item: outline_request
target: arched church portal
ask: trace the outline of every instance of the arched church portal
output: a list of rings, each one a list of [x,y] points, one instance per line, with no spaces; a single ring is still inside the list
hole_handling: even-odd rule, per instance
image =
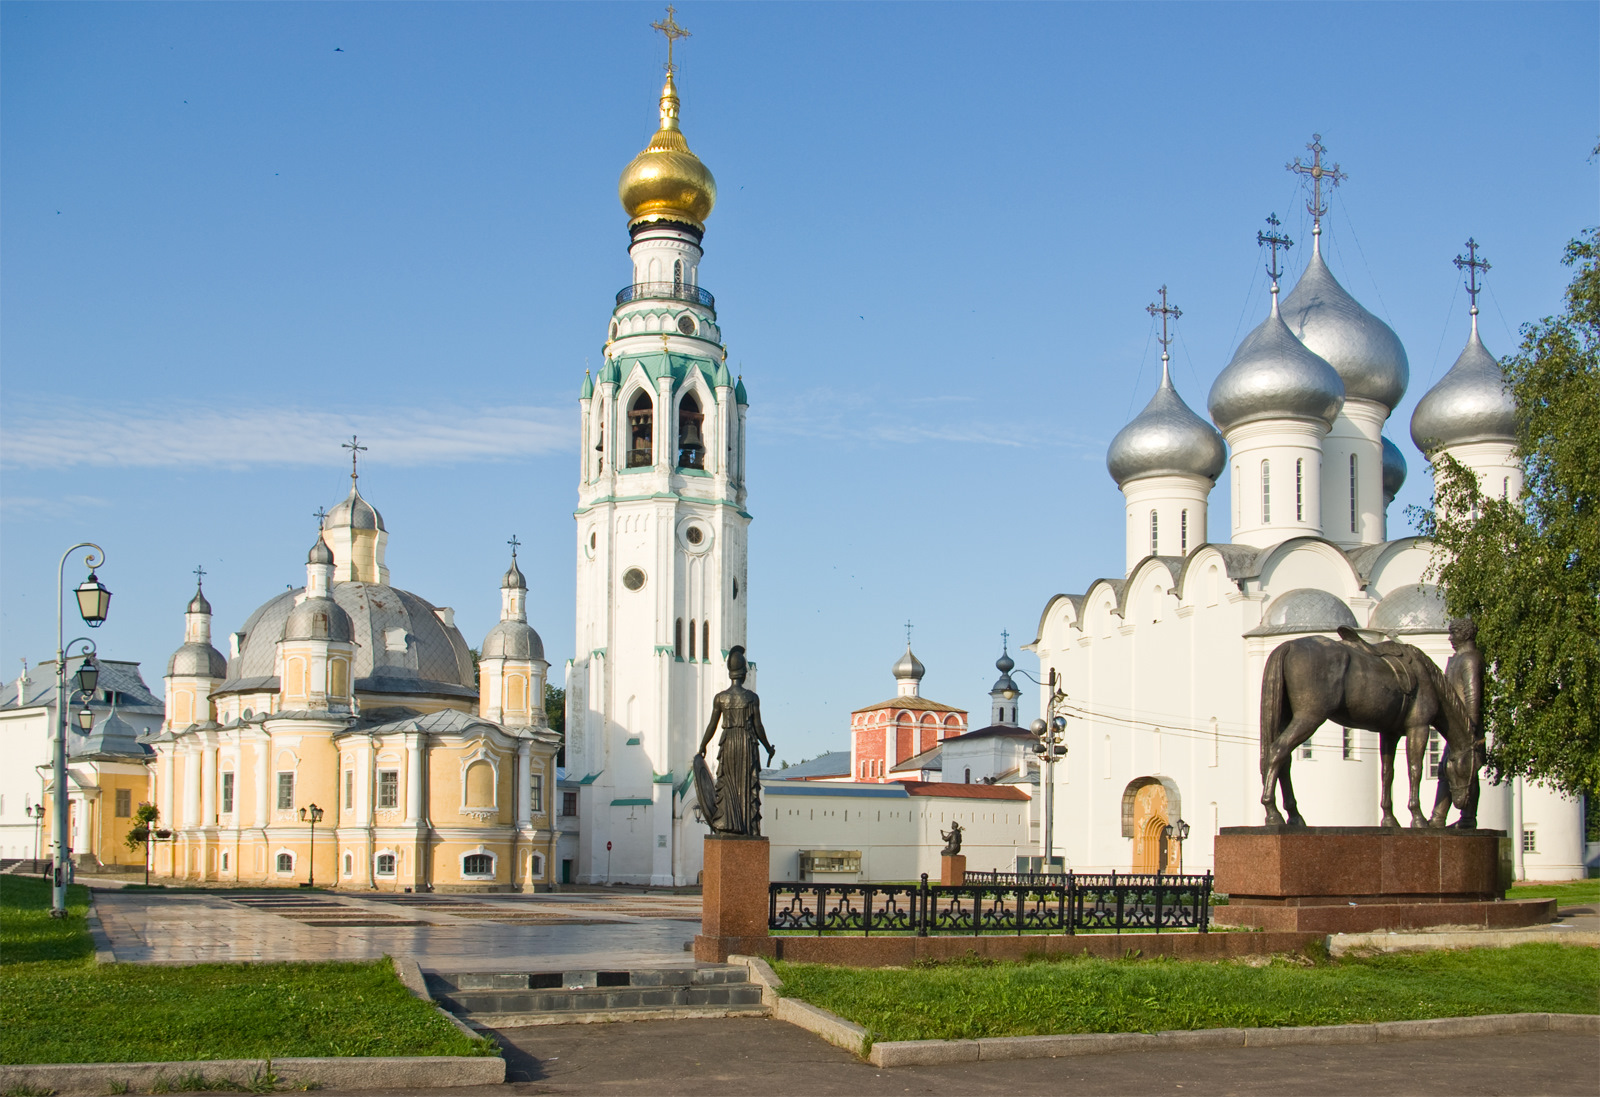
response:
[[[1138,873],[1151,873],[1176,871],[1179,853],[1177,840],[1167,838],[1166,827],[1181,817],[1181,798],[1175,782],[1166,777],[1144,776],[1129,782],[1122,797],[1122,831],[1124,836],[1133,840],[1131,871]]]

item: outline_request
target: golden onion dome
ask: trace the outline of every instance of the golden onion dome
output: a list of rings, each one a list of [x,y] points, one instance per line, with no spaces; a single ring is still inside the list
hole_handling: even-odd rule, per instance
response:
[[[619,198],[632,223],[660,219],[687,220],[700,229],[714,206],[716,195],[715,181],[710,171],[689,148],[678,125],[679,101],[672,75],[669,71],[660,97],[660,127],[647,146],[623,171],[619,181]]]

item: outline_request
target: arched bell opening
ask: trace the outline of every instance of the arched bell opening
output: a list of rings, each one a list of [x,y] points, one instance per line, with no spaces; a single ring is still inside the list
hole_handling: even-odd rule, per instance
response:
[[[646,467],[654,465],[653,444],[653,403],[648,393],[641,391],[631,404],[628,414],[629,434],[629,445],[627,457],[627,468]]]
[[[702,430],[703,416],[699,402],[693,394],[686,394],[680,403],[678,421],[678,432],[679,448],[677,466],[681,468],[704,469],[706,449]]]

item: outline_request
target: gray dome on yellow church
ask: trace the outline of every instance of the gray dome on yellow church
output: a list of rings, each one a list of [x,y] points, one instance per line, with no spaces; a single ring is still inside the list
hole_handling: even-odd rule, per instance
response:
[[[159,733],[148,736],[156,808],[176,833],[154,853],[157,871],[188,880],[290,885],[308,881],[371,890],[524,890],[550,882],[556,835],[551,812],[559,737],[549,728],[543,704],[548,663],[525,614],[526,583],[514,561],[503,585],[500,620],[489,633],[479,665],[449,610],[390,583],[383,561],[388,534],[380,513],[356,489],[353,471],[351,493],[326,519],[306,557],[306,586],[278,593],[256,609],[231,636],[227,660],[210,645],[211,605],[198,591],[187,607],[184,645],[171,657],[166,680],[166,718]],[[317,817],[325,836],[312,846],[302,811]]]

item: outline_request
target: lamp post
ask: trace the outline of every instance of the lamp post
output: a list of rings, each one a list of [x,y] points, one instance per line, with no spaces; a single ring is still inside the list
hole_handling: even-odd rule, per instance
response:
[[[55,793],[53,828],[53,857],[51,918],[65,917],[68,864],[67,828],[69,823],[66,760],[67,683],[62,603],[65,565],[68,558],[79,549],[88,549],[83,562],[90,570],[87,578],[75,590],[80,616],[92,628],[98,628],[106,619],[111,593],[98,579],[94,569],[104,564],[105,552],[98,544],[83,542],[74,545],[64,553],[58,566],[57,608],[58,612],[58,646],[56,655],[57,705],[53,765]],[[76,674],[78,689],[91,695],[97,683],[98,672],[89,653]]]
[[[1031,750],[1039,756],[1043,766],[1042,775],[1044,782],[1044,854],[1042,868],[1048,873],[1053,860],[1054,783],[1053,768],[1069,751],[1064,741],[1066,718],[1063,713],[1067,694],[1059,687],[1056,669],[1051,667],[1046,684],[1049,693],[1045,704],[1046,716],[1034,720],[1030,728],[1038,741]]]
[[[299,817],[301,821],[310,823],[310,842],[308,856],[308,878],[307,887],[314,887],[314,854],[315,826],[324,817],[324,810],[312,802],[308,807],[300,807],[299,812]]]
[[[37,871],[37,863],[39,859],[40,846],[42,842],[42,821],[46,812],[45,805],[41,802],[25,808],[25,814],[34,820],[36,825],[36,839],[33,859],[35,863],[33,871]]]
[[[1190,825],[1180,817],[1175,823],[1167,824],[1163,829],[1163,833],[1169,842],[1176,838],[1178,845],[1178,864],[1177,868],[1178,874],[1182,874],[1182,854],[1183,844],[1190,832]]]

